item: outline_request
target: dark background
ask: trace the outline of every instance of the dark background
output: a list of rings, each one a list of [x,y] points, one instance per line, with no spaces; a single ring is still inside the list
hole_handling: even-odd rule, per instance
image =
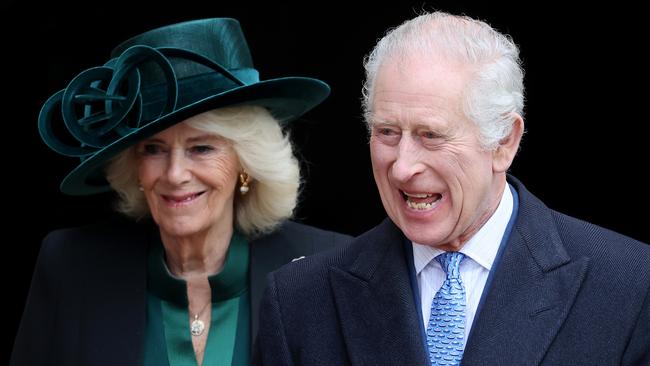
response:
[[[58,193],[58,183],[76,164],[76,160],[59,156],[41,143],[35,123],[42,103],[84,69],[106,63],[110,50],[123,40],[147,30],[178,21],[209,17],[234,17],[240,21],[262,79],[286,76],[310,76],[326,81],[333,88],[330,98],[294,125],[292,135],[301,156],[309,162],[305,167],[306,184],[297,216],[307,223],[356,235],[378,223],[385,216],[371,174],[365,129],[360,116],[360,90],[363,76],[362,59],[387,28],[396,26],[422,9],[463,13],[486,21],[511,36],[520,47],[526,73],[527,100],[525,117],[527,134],[511,172],[550,207],[650,243],[647,208],[650,202],[645,176],[647,172],[648,60],[640,55],[647,46],[646,20],[641,9],[619,2],[604,7],[590,6],[567,8],[567,3],[532,5],[525,1],[479,5],[461,1],[400,1],[385,7],[376,2],[308,2],[292,6],[275,3],[184,1],[179,2],[95,1],[40,4],[4,0],[1,4],[2,69],[3,179],[5,245],[1,268],[8,290],[4,292],[6,338],[13,340],[42,237],[53,228],[86,224],[110,215],[110,195],[71,197]],[[9,352],[12,342],[3,342],[3,356]]]

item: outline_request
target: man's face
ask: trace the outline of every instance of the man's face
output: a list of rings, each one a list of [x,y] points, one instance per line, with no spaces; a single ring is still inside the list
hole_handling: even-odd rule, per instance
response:
[[[488,219],[496,208],[505,184],[504,175],[493,173],[493,153],[482,148],[480,144],[478,127],[463,115],[462,108],[462,94],[471,76],[471,70],[448,62],[433,63],[429,60],[413,57],[399,62],[389,59],[383,63],[376,78],[372,106],[373,113],[370,146],[374,177],[385,209],[390,217],[409,239],[420,244],[435,246],[445,250],[456,250],[470,238]]]

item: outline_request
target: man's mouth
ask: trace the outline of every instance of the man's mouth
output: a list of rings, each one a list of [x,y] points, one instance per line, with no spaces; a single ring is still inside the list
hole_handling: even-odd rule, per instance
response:
[[[419,210],[427,210],[432,209],[435,205],[442,197],[442,195],[438,193],[430,193],[410,192],[400,191],[402,195],[405,200],[408,207],[412,209]]]

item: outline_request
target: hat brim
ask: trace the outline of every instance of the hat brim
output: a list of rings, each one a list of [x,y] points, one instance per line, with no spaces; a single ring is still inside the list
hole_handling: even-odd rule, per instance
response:
[[[214,109],[238,105],[257,105],[267,108],[276,119],[283,125],[298,118],[311,109],[322,102],[328,95],[330,90],[326,83],[316,79],[299,77],[289,77],[261,81],[257,83],[243,86],[218,94],[203,99],[183,107],[149,123],[137,130],[122,137],[98,151],[86,159],[65,177],[60,186],[61,192],[71,195],[87,195],[104,192],[110,189],[104,177],[103,168],[107,161],[125,149],[135,144],[195,115]]]

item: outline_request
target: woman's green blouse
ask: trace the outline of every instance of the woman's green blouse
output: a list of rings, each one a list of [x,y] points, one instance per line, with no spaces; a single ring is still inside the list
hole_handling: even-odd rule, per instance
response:
[[[203,361],[203,366],[250,365],[250,296],[248,287],[249,263],[249,245],[245,238],[235,230],[232,237],[222,272],[208,277],[212,293],[212,316]],[[143,366],[196,366],[197,362],[193,349],[190,330],[190,316],[188,312],[187,286],[185,281],[173,276],[166,265],[163,247],[160,238],[157,234],[148,253],[147,309]]]

